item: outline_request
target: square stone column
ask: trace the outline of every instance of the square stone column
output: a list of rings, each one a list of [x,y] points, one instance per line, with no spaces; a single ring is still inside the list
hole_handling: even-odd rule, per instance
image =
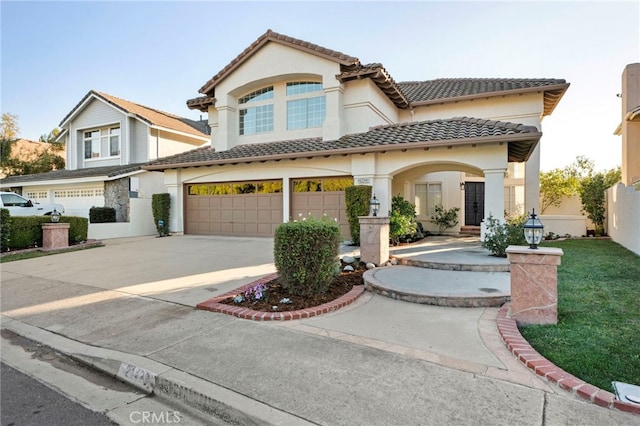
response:
[[[48,250],[63,248],[69,247],[68,240],[70,224],[68,223],[42,223],[43,237],[43,249]]]
[[[510,266],[511,298],[511,317],[515,319],[518,324],[557,324],[557,267],[560,263],[563,252],[560,248],[540,248],[534,249],[524,246],[509,246],[506,251]]]
[[[360,261],[365,263],[369,262],[374,263],[377,267],[389,260],[389,231],[390,217],[364,216],[359,216],[360,230]]]

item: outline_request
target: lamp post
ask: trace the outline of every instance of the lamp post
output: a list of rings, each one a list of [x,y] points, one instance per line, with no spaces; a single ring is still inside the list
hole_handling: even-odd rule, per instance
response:
[[[530,249],[538,249],[537,245],[542,241],[544,227],[542,223],[535,213],[535,209],[532,209],[532,213],[523,226],[524,235],[527,242],[530,246]]]
[[[54,208],[53,212],[51,213],[50,218],[52,223],[58,223],[60,219],[60,213]]]
[[[376,217],[379,211],[380,207],[380,203],[379,201],[374,194],[372,199],[370,201],[370,207],[371,215],[375,217]]]

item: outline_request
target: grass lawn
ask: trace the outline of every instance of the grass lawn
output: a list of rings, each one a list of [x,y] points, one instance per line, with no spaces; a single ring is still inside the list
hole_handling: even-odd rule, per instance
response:
[[[542,243],[547,247],[558,247],[564,251],[558,271],[558,324],[554,326],[525,326],[520,328],[521,333],[537,351],[562,369],[599,388],[613,392],[611,381],[620,381],[640,385],[640,257],[611,240],[597,240],[581,239]]]

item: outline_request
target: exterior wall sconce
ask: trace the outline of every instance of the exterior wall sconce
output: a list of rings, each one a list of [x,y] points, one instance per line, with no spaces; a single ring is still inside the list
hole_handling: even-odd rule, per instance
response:
[[[370,207],[371,215],[375,217],[378,213],[380,208],[380,203],[379,201],[374,194],[372,199],[370,201]]]
[[[464,190],[465,188],[465,182],[460,182],[460,190]]]
[[[523,226],[524,235],[527,242],[530,246],[530,249],[538,249],[537,245],[541,242],[543,235],[544,227],[542,223],[535,213],[535,209],[532,209],[532,213]]]
[[[60,219],[61,214],[54,208],[53,212],[50,214],[50,218],[52,223],[58,223]]]

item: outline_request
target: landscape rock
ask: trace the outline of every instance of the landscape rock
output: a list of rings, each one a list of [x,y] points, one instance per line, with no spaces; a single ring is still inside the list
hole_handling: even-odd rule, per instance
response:
[[[349,265],[348,265],[344,267],[343,271],[347,272],[351,272],[355,270],[354,269],[353,266]]]
[[[366,264],[366,268],[369,270],[374,268],[376,267],[374,263],[370,262],[367,262]]]
[[[355,262],[355,258],[352,256],[347,256],[349,255],[342,257],[342,261],[346,264],[351,264]]]

